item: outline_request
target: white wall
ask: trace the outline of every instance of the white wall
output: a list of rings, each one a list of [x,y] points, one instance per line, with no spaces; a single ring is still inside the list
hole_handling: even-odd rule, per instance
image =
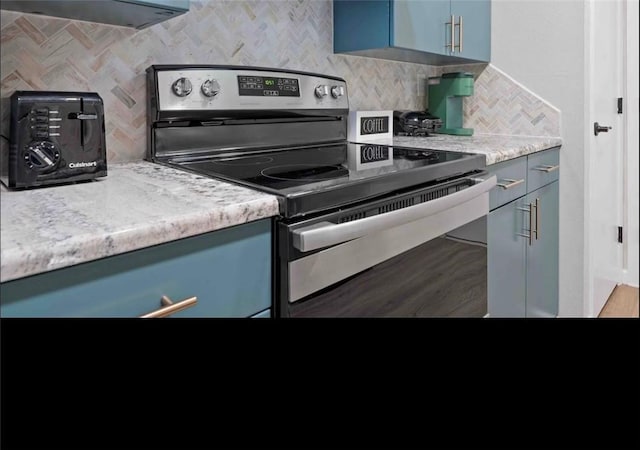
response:
[[[560,184],[559,312],[559,316],[584,316],[585,270],[585,209],[584,205],[585,159],[585,144],[584,119],[589,106],[584,104],[584,54],[585,50],[584,29],[584,3],[579,0],[562,1],[544,0],[492,0],[492,63],[561,110],[563,145],[560,152],[561,177]]]
[[[638,0],[627,2],[627,57],[626,61],[627,67],[627,89],[625,93],[626,102],[627,138],[626,146],[627,150],[626,167],[627,191],[626,195],[627,213],[624,226],[627,231],[625,236],[627,244],[625,258],[625,265],[627,269],[625,283],[635,286],[639,286],[639,237],[640,233],[639,222],[639,138],[638,134],[640,105],[639,98],[639,21],[639,5]]]

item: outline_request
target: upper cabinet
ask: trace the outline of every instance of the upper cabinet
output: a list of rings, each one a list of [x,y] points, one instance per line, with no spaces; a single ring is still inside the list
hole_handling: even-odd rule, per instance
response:
[[[491,45],[491,0],[365,0],[361,1],[343,0],[334,0],[334,52],[435,65],[446,65],[489,61]]]
[[[36,14],[122,26],[140,29],[145,28],[185,13],[189,10],[189,0],[114,0],[92,1],[70,0],[2,0],[0,9]]]

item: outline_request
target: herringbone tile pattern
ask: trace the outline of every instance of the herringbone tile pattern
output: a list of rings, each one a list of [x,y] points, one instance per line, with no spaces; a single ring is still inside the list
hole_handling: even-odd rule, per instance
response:
[[[464,127],[474,128],[474,133],[504,134],[561,137],[561,115],[559,110],[522,86],[503,72],[491,64],[476,64],[474,65],[450,66],[438,69],[436,74],[461,71],[475,73],[474,95],[463,98]]]
[[[30,90],[95,91],[101,95],[105,103],[108,161],[141,160],[146,150],[146,111],[145,70],[150,64],[188,63],[250,65],[287,68],[324,73],[344,77],[348,83],[351,109],[409,109],[424,108],[424,87],[426,78],[434,73],[435,67],[352,56],[332,54],[332,4],[330,0],[192,0],[188,13],[141,31],[120,27],[5,11],[0,12],[1,40],[1,95],[6,98],[16,89]]]
[[[332,54],[332,2],[327,0],[193,0],[188,13],[141,31],[127,28],[6,11],[0,11],[0,96],[7,97],[15,90],[95,91],[100,94],[105,104],[108,160],[112,162],[142,160],[146,150],[146,108],[145,69],[152,64],[226,64],[289,68],[342,76],[348,83],[351,110],[425,109],[425,89],[427,77],[459,69],[454,67],[443,68],[362,57]],[[460,66],[476,73],[475,95],[464,100],[465,126],[475,128],[477,133],[559,135],[559,112],[490,65]],[[2,125],[6,126],[7,107],[2,109]]]
[[[533,93],[523,87],[514,80],[490,64],[478,77],[474,86],[474,94],[465,105],[465,112],[468,118],[467,126],[475,128],[479,132],[506,134],[546,136],[561,136],[561,116],[559,110]]]

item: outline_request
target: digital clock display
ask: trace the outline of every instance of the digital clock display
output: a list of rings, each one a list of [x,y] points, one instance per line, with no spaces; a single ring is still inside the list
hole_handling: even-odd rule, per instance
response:
[[[288,96],[299,97],[300,95],[298,79],[290,78],[271,77],[240,75],[238,77],[239,96]]]

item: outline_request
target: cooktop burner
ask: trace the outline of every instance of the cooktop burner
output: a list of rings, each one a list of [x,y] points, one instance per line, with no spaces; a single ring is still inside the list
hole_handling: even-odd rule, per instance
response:
[[[311,164],[291,164],[293,165],[272,166],[261,171],[261,175],[277,180],[281,180],[301,182],[311,182],[321,180],[326,180],[343,176],[348,173],[348,170],[341,166],[319,166]]]
[[[343,142],[329,145],[267,150],[257,154],[253,152],[244,156],[225,157],[215,156],[180,157],[164,162],[203,175],[220,178],[280,196],[282,214],[287,217],[348,203],[356,199],[371,198],[391,191],[433,182],[474,170],[484,165],[483,156],[463,153],[424,149],[411,149],[375,144],[360,144]]]
[[[259,156],[257,157],[249,157],[235,158],[219,159],[212,161],[214,164],[221,165],[232,165],[239,166],[258,165],[262,165],[267,164],[273,161],[273,158],[265,156]]]

